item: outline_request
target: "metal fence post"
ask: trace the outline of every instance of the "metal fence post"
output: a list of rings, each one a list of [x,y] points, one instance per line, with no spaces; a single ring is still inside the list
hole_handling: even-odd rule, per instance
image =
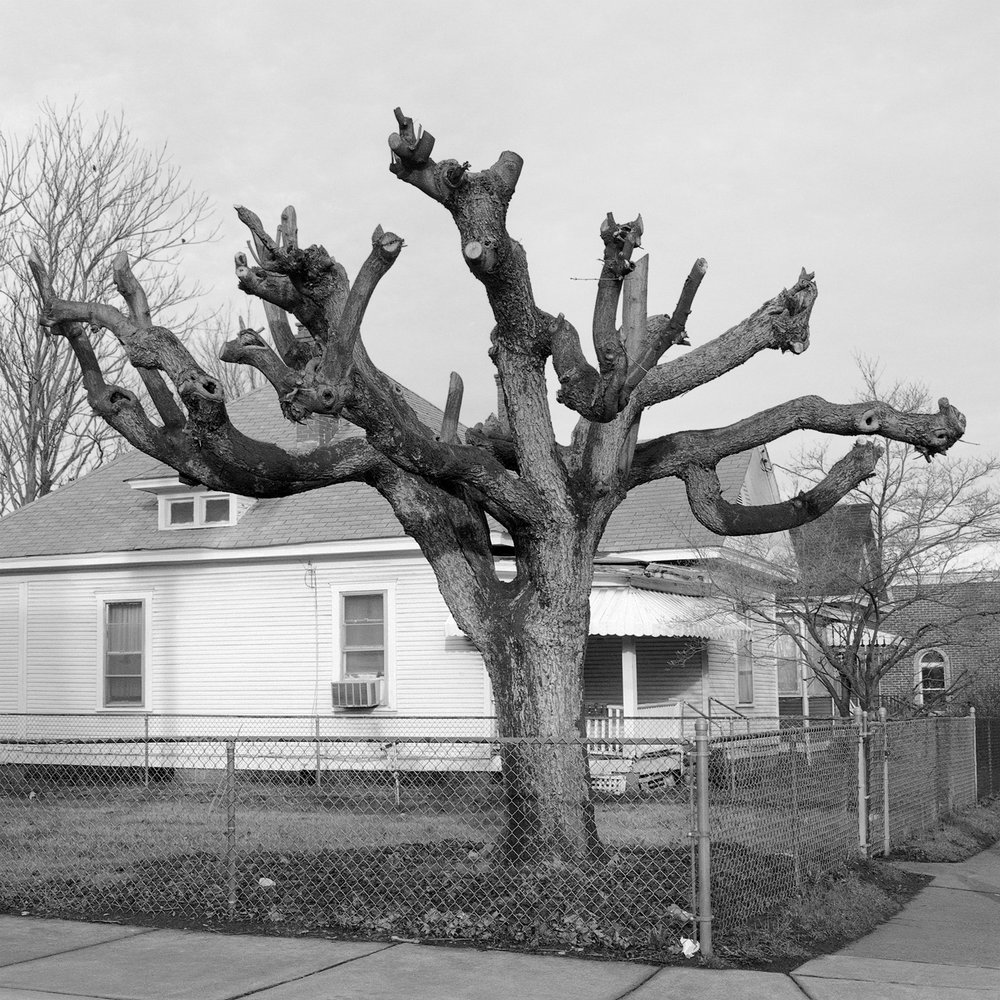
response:
[[[799,838],[798,793],[797,770],[797,738],[793,730],[790,743],[791,787],[791,807],[792,813],[791,822],[794,881],[797,888],[802,889],[802,868]]]
[[[735,800],[736,787],[735,772],[735,764],[734,719],[730,717],[729,724],[729,743],[726,749],[726,756],[728,763],[729,792],[730,790],[731,801]]]
[[[978,801],[979,796],[978,791],[978,770],[976,728],[976,711],[974,706],[970,706],[969,711],[970,724],[971,728],[972,752],[972,772],[973,804]]]
[[[144,717],[144,762],[143,781],[145,789],[149,789],[149,716],[147,713]]]
[[[879,719],[882,730],[882,777],[883,791],[882,795],[883,805],[883,855],[888,857],[891,850],[890,813],[889,758],[889,733],[886,707],[879,707]]]
[[[320,719],[318,714],[315,719],[315,784],[318,791],[321,786],[322,777],[321,762],[320,724]]]
[[[698,875],[697,898],[699,940],[701,953],[706,958],[712,958],[711,857],[709,795],[709,751],[708,722],[702,718],[695,722],[697,815],[696,835],[698,851]]]
[[[225,793],[227,823],[226,836],[225,862],[227,881],[228,916],[230,920],[235,918],[237,897],[236,892],[236,794],[235,771],[235,741],[231,740],[226,742],[226,770]]]
[[[858,794],[858,828],[859,848],[867,858],[870,854],[868,839],[868,804],[869,806],[867,755],[867,720],[866,715],[859,706],[854,711],[855,721],[857,726]]]

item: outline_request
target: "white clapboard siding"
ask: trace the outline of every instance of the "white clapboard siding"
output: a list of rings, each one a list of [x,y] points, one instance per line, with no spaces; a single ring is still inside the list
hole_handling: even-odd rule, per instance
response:
[[[769,643],[757,636],[754,643],[754,696],[753,703],[748,705],[737,705],[736,646],[735,642],[715,641],[708,643],[708,662],[709,696],[737,709],[741,714],[753,717],[774,717],[778,716],[776,667],[773,652],[773,640]],[[712,714],[724,714],[725,710],[715,706]]]
[[[100,707],[101,596],[152,595],[152,634],[148,657],[148,700],[142,709],[159,713],[282,714],[332,714],[330,683],[337,675],[338,657],[333,645],[334,588],[390,584],[395,588],[394,627],[395,643],[394,678],[396,714],[481,715],[484,709],[485,673],[481,658],[468,640],[444,637],[446,608],[429,565],[417,554],[363,559],[315,558],[313,574],[299,560],[185,564],[53,573],[30,578],[27,605],[27,709],[34,712],[96,712]],[[3,584],[13,595],[0,609],[0,689],[7,711],[13,710],[17,681],[17,583]],[[112,710],[111,717],[129,714]]]
[[[19,586],[15,584],[0,584],[0,711],[13,712],[18,708],[20,644],[19,607]]]

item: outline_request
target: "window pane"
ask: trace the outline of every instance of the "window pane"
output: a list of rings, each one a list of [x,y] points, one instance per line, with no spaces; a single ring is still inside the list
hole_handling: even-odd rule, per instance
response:
[[[384,653],[381,649],[377,651],[346,651],[344,655],[344,667],[346,675],[372,675],[381,677],[384,673]]]
[[[798,670],[798,663],[792,659],[778,658],[777,663],[777,675],[778,693],[782,695],[798,695],[800,692]]]
[[[193,500],[182,500],[171,502],[168,507],[168,521],[170,525],[194,524],[194,501]]]
[[[739,704],[751,703],[753,699],[753,671],[752,648],[748,639],[744,638],[737,641],[737,698]]]
[[[940,651],[931,649],[920,654],[920,661],[923,666],[929,666],[937,664],[943,665],[945,661],[943,655]]]
[[[944,690],[945,686],[944,666],[934,666],[922,668],[922,686],[925,691]]]
[[[125,603],[110,603],[106,605],[107,622],[106,631],[106,649],[108,653],[135,652],[142,653],[143,625],[143,607],[141,602],[129,602]]]
[[[106,664],[106,673],[109,677],[114,676],[136,676],[141,677],[142,671],[142,653],[130,653],[126,654],[116,653],[108,653]]]
[[[345,624],[345,631],[344,646],[349,649],[364,648],[382,648],[384,644],[383,639],[383,627],[381,623],[373,624]]]
[[[228,522],[230,519],[230,497],[217,498],[205,499],[204,518],[205,523],[211,523]]]
[[[142,678],[116,677],[107,677],[106,684],[105,700],[107,705],[120,704],[142,704]]]
[[[345,624],[364,622],[383,622],[383,594],[361,594],[359,595],[348,595],[343,598],[344,616]]]

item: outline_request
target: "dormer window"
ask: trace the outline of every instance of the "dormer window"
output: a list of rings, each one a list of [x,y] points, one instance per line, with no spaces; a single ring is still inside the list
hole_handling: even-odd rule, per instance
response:
[[[161,515],[161,527],[168,530],[175,529],[200,528],[227,526],[237,523],[235,498],[227,494],[216,494],[205,493],[184,496],[160,497]]]
[[[179,478],[175,477],[151,477],[126,481],[131,488],[156,495],[158,503],[158,525],[160,530],[202,529],[235,525],[254,504],[252,499],[228,493],[212,492],[200,487],[180,483]]]

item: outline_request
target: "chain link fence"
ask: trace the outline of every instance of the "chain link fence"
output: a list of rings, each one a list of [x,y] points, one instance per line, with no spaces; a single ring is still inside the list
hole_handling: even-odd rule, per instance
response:
[[[977,792],[980,799],[1000,794],[1000,718],[977,717],[975,731],[977,770]]]
[[[709,789],[712,854],[712,903],[718,941],[728,932],[756,915],[770,911],[800,891],[808,877],[838,866],[858,850],[856,730],[851,726],[826,722],[796,728],[786,727],[741,738],[714,738],[710,744]]]
[[[0,716],[0,909],[181,926],[235,926],[275,932],[390,939],[459,939],[491,945],[638,955],[668,961],[682,934],[693,936],[690,757],[685,742],[640,736],[556,741],[499,739],[492,719],[145,717]],[[585,861],[569,865],[561,858],[582,844]],[[546,794],[531,796],[535,779]]]
[[[757,917],[778,911],[813,879],[859,854],[884,852],[933,826],[941,814],[972,804],[977,798],[977,750],[979,792],[1000,786],[1000,731],[970,719],[938,718],[893,722],[759,720],[750,725],[643,717],[566,740],[501,739],[490,718],[0,715],[0,910],[186,926],[213,926],[349,937],[418,940],[455,939],[499,946],[576,951],[668,961],[679,955],[682,937],[703,938],[714,920],[716,942]]]

